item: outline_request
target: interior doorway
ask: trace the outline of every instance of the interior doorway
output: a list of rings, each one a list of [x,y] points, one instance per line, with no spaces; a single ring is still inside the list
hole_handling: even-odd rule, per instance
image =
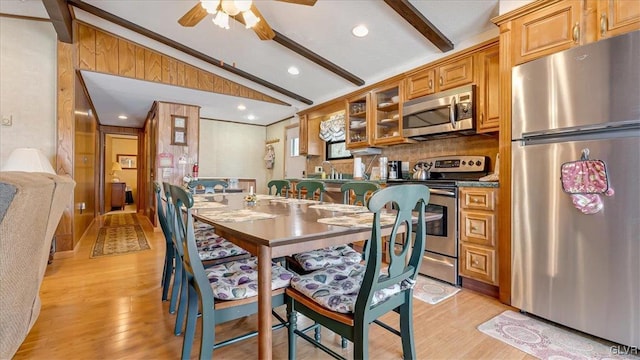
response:
[[[138,135],[105,133],[103,139],[103,146],[104,152],[103,157],[104,169],[102,181],[104,185],[102,208],[101,213],[118,212],[138,212],[138,165],[141,160],[139,152]]]
[[[285,157],[284,174],[284,178],[302,178],[305,176],[306,164],[306,156],[300,155],[299,150],[299,126],[291,126],[286,129]]]

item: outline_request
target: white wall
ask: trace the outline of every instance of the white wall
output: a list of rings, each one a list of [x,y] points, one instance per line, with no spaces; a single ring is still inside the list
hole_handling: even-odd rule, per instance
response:
[[[499,14],[501,15],[532,2],[534,1],[532,0],[500,0],[499,7]]]
[[[267,171],[263,160],[267,127],[204,119],[200,119],[199,156],[198,154],[199,177],[219,177],[256,178],[256,193],[266,193]]]
[[[57,37],[52,24],[48,22],[0,17],[0,114],[1,118],[12,117],[12,126],[0,125],[0,168],[13,149],[20,147],[30,147],[39,148],[55,165],[56,141],[56,119]]]

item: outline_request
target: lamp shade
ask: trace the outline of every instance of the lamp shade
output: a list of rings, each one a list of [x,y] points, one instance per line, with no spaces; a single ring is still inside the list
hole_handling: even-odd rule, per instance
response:
[[[56,173],[50,162],[43,153],[39,149],[31,148],[18,148],[12,151],[2,169],[2,171],[13,171],[36,172],[44,172],[54,174]]]
[[[113,172],[118,171],[122,171],[122,167],[121,167],[120,163],[116,162],[113,162],[112,165],[111,171]]]

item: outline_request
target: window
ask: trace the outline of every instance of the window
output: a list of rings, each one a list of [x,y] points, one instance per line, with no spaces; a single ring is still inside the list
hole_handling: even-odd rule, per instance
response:
[[[292,138],[290,142],[290,156],[293,157],[298,156],[300,155],[299,150],[299,138],[297,137],[293,138]]]

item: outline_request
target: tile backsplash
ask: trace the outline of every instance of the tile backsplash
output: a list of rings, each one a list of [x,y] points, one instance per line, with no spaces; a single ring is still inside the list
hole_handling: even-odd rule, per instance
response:
[[[378,156],[385,156],[390,160],[397,160],[405,162],[409,161],[409,169],[412,169],[414,164],[419,160],[430,157],[449,155],[485,155],[490,157],[490,172],[494,172],[494,167],[498,150],[498,133],[482,134],[424,141],[402,145],[398,145],[382,148],[382,154]],[[353,159],[335,160],[331,161],[337,171],[341,173],[353,174]],[[314,173],[316,166],[321,166],[324,156],[311,156],[307,162],[307,174]],[[377,156],[374,160],[374,155],[362,156],[363,162],[367,167],[367,173],[371,171],[370,167],[378,166]],[[325,171],[329,172],[329,167],[325,165]]]

